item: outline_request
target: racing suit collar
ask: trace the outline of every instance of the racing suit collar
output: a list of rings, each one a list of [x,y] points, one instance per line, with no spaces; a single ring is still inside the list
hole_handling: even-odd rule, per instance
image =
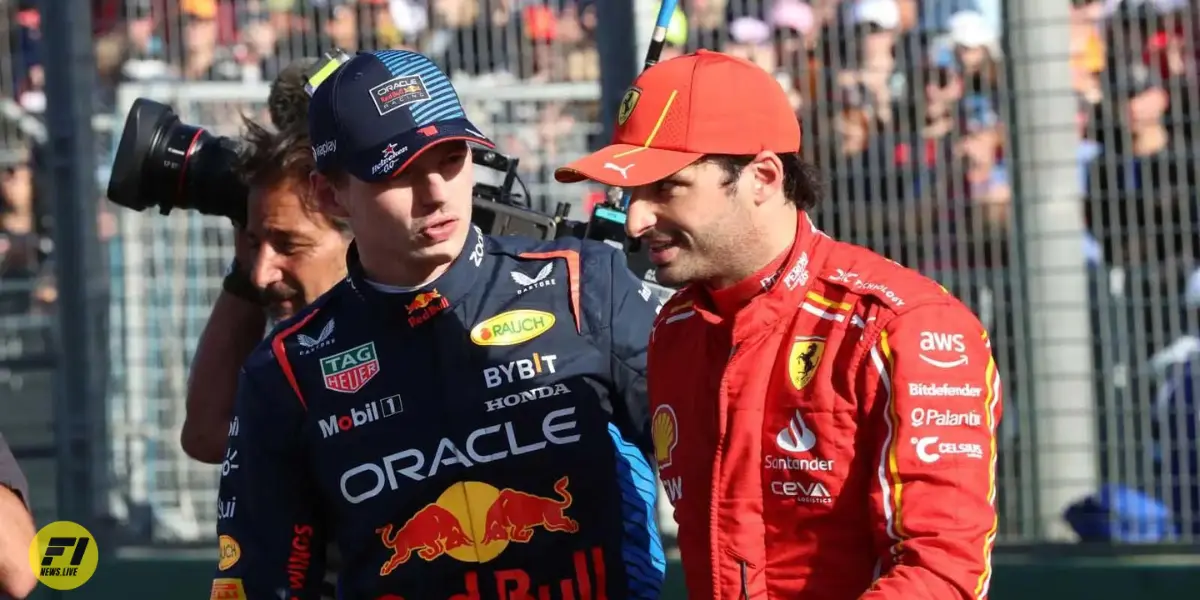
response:
[[[355,292],[370,305],[390,317],[395,317],[413,327],[418,327],[439,313],[450,308],[469,294],[489,256],[484,247],[485,242],[483,233],[473,224],[469,230],[462,251],[439,278],[419,288],[409,291],[394,293],[380,291],[369,283],[359,258],[356,242],[351,242],[347,254],[348,279]]]
[[[702,299],[702,311],[709,322],[734,321],[740,330],[745,323],[752,331],[775,322],[779,318],[791,318],[807,293],[812,281],[825,259],[828,236],[818,229],[805,212],[799,211],[795,238],[789,250],[784,253],[774,270],[770,270],[774,262],[767,269],[733,286],[742,290],[743,283],[750,286],[748,297],[735,297],[732,303],[719,292],[715,298],[712,293],[701,293],[697,296]],[[755,285],[761,292],[754,291]],[[735,312],[727,312],[731,307]]]
[[[728,287],[717,289],[705,288],[716,312],[725,317],[730,317],[747,304],[755,297],[767,290],[779,276],[785,262],[791,252],[791,245],[768,264],[755,273]]]

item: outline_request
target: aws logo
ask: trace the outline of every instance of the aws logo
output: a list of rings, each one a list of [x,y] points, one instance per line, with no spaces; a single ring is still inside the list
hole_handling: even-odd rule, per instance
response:
[[[521,309],[499,314],[475,325],[471,331],[471,339],[474,344],[482,346],[511,346],[529,341],[541,335],[553,327],[556,319],[552,313],[537,310]]]

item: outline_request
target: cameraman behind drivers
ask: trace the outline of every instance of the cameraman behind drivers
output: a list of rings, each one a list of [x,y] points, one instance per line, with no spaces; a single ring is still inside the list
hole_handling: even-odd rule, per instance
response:
[[[273,132],[247,120],[237,171],[248,187],[246,226],[235,231],[235,259],[198,344],[190,371],[181,444],[188,456],[205,463],[218,464],[223,460],[237,388],[238,373],[246,357],[262,341],[268,318],[284,320],[329,289],[346,275],[345,257],[351,234],[343,221],[323,215],[310,192],[309,176],[315,165],[307,133],[306,72],[316,61],[298,61],[284,70],[274,82],[268,101],[272,120],[280,132]]]

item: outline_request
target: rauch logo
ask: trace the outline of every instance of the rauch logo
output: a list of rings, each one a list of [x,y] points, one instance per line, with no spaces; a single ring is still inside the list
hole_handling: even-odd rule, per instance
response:
[[[508,346],[520,344],[532,340],[551,328],[555,323],[555,316],[547,312],[535,310],[522,309],[503,313],[490,318],[476,325],[471,332],[471,339],[478,346]]]
[[[380,366],[373,342],[370,342],[334,355],[322,358],[320,361],[325,387],[331,390],[346,393],[354,393],[361,389],[379,372]]]

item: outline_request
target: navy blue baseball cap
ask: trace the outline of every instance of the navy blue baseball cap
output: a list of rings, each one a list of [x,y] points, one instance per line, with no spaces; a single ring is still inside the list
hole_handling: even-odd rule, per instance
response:
[[[318,171],[342,170],[364,181],[377,182],[395,176],[424,151],[441,142],[462,140],[494,149],[494,144],[470,122],[448,77],[426,56],[410,51],[384,50],[372,52],[361,52],[338,68],[317,86],[310,101],[308,116],[310,139]]]

